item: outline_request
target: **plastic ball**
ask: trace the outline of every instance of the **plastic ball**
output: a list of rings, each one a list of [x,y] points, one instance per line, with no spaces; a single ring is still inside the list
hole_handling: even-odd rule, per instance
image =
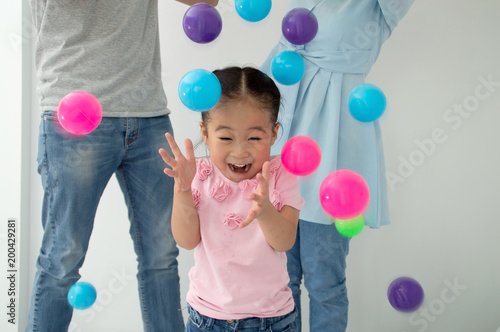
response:
[[[208,110],[215,106],[219,100],[221,95],[221,86],[217,77],[212,73],[204,69],[195,69],[184,75],[178,86],[178,94],[183,104],[191,110],[203,112]]]
[[[370,195],[368,185],[362,176],[355,172],[350,170],[338,170],[329,174],[323,181],[320,186],[319,193],[320,202],[323,208],[328,214],[337,219],[347,220],[354,218],[362,213],[368,205]]]
[[[88,92],[81,91],[77,91],[68,94],[61,99],[57,108],[57,116],[62,127],[69,132],[76,135],[84,135],[88,134],[97,128],[101,122],[102,118],[102,108],[100,103],[97,98]]]
[[[264,19],[269,13],[271,9],[272,5],[271,0],[235,0],[235,6],[236,10],[240,17],[247,21],[252,22],[256,22]]]
[[[188,38],[197,43],[203,44],[211,42],[218,37],[222,29],[222,19],[220,14],[216,8],[211,5],[204,3],[199,3],[189,7],[185,13],[183,20],[183,28]]]
[[[419,283],[415,279],[408,277],[400,277],[391,282],[391,284],[389,285],[387,293],[388,299],[392,307],[397,310],[403,312],[412,312],[417,310],[421,305],[423,301],[424,297],[424,293],[423,289]]]
[[[364,222],[364,218],[362,214],[360,214],[360,215],[354,218],[348,220],[336,219],[335,222],[335,226],[338,232],[342,235],[346,237],[352,237],[357,235],[361,233],[363,229],[365,224]]]
[[[382,116],[386,108],[386,98],[381,89],[374,85],[366,83],[357,86],[351,91],[348,97],[348,107],[352,116],[359,121],[364,122],[371,122],[376,120]]]
[[[78,282],[71,287],[68,293],[68,299],[69,303],[72,307],[76,309],[83,310],[88,308],[92,306],[96,300],[97,294],[96,290],[93,285],[87,282]]]
[[[284,37],[291,43],[297,45],[303,45],[313,40],[317,33],[318,29],[318,22],[316,16],[309,9],[303,8],[294,8],[286,14],[282,21],[282,32]]]
[[[283,51],[275,56],[272,61],[271,66],[271,72],[274,78],[280,83],[284,85],[292,85],[298,83],[302,78],[304,74],[305,70],[305,62],[301,55],[293,51]]]
[[[309,137],[305,136],[296,136],[289,139],[283,146],[281,154],[281,160],[284,167],[291,173],[298,176],[305,176],[315,171],[319,166],[321,159],[321,150],[316,141]]]

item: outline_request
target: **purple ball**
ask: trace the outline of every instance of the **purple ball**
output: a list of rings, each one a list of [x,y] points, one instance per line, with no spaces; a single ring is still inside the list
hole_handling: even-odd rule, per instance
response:
[[[316,36],[318,29],[318,22],[316,16],[309,10],[305,8],[296,8],[289,11],[283,19],[282,22],[282,32],[285,38],[291,43],[297,45],[303,45],[309,42]]]
[[[206,3],[198,3],[188,8],[183,18],[183,28],[187,36],[194,42],[202,44],[208,43],[216,39],[219,35],[222,29],[222,21],[221,16],[216,8]]]
[[[420,307],[422,303],[424,298],[424,294],[423,290],[421,286],[415,279],[408,277],[401,277],[396,279],[389,285],[387,293],[388,299],[393,308],[399,311],[404,312],[412,312],[416,310]]]

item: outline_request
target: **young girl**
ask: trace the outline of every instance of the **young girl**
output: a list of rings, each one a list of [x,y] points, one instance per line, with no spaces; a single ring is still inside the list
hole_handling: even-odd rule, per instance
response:
[[[190,287],[187,296],[189,316],[186,331],[290,331],[296,316],[292,294],[288,285],[289,279],[286,268],[286,256],[284,252],[292,247],[295,241],[299,212],[304,203],[300,196],[297,179],[283,168],[279,157],[270,157],[271,147],[276,140],[278,128],[277,117],[280,105],[280,92],[272,80],[265,74],[254,68],[231,67],[214,71],[221,84],[222,95],[217,105],[207,112],[202,113],[201,131],[203,139],[208,147],[210,158],[195,160],[192,142],[187,138],[185,142],[186,156],[184,156],[170,134],[166,136],[175,158],[161,148],[160,153],[163,159],[171,168],[166,168],[164,172],[175,180],[175,188],[172,218],[172,231],[175,239],[180,246],[187,249],[195,249],[195,265],[189,273]]]

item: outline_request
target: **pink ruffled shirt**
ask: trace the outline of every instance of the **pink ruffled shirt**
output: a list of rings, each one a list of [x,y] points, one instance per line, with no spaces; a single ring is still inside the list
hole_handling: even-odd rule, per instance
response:
[[[186,301],[201,314],[217,319],[241,319],[251,317],[274,317],[284,315],[292,311],[294,307],[292,293],[287,285],[289,281],[286,265],[286,254],[274,250],[267,242],[256,219],[247,228],[239,229],[238,225],[246,218],[253,202],[248,197],[256,189],[258,181],[254,178],[236,183],[226,178],[213,164],[209,158],[197,160],[197,173],[192,184],[193,197],[200,221],[201,241],[194,250],[195,264],[189,273],[190,283]],[[305,202],[299,195],[299,185],[296,177],[285,170],[279,157],[272,157],[270,161],[271,165],[271,172],[269,184],[270,200],[278,210],[287,205],[300,210]]]

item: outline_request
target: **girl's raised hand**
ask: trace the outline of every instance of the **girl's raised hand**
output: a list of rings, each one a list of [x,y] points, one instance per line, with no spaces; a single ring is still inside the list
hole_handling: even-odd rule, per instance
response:
[[[173,137],[170,133],[166,133],[165,136],[168,142],[174,156],[174,158],[171,157],[165,149],[161,148],[159,152],[165,163],[172,168],[165,168],[163,173],[175,179],[174,190],[179,193],[191,190],[191,184],[196,173],[196,161],[194,155],[194,150],[192,142],[189,138],[184,141],[185,144],[186,156],[185,158]]]
[[[245,227],[249,225],[254,219],[258,218],[262,218],[269,213],[270,209],[275,209],[271,202],[269,198],[269,188],[270,168],[270,164],[267,160],[263,165],[262,170],[262,174],[257,174],[258,185],[254,193],[250,194],[250,199],[253,200],[252,206],[249,212],[247,217],[239,226],[240,229]]]

